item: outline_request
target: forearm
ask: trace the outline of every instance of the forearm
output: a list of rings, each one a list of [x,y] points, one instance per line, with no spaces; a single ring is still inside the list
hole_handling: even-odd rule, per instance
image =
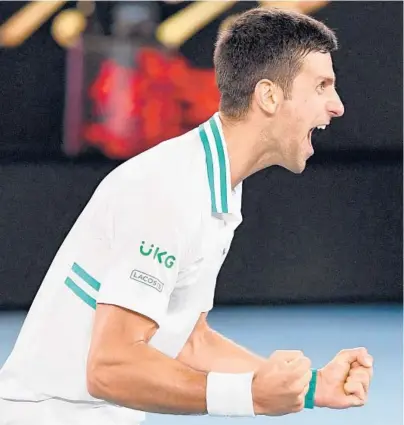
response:
[[[145,343],[138,343],[131,349],[126,350],[125,354],[120,353],[119,360],[106,360],[101,358],[94,362],[94,366],[89,365],[89,375],[88,385],[90,393],[95,397],[137,410],[159,413],[192,414],[205,414],[207,409],[206,404],[206,384],[207,380],[206,373],[194,370],[178,361],[170,358]],[[118,357],[109,356],[108,359],[114,359]]]
[[[181,362],[197,370],[207,372],[212,371],[226,373],[243,373],[257,370],[263,363],[264,359],[220,334],[212,329],[209,329],[198,338],[194,338],[188,342],[178,357]]]

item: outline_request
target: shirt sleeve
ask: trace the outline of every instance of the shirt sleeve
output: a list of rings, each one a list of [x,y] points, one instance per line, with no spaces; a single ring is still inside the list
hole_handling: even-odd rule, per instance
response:
[[[111,260],[103,279],[97,301],[98,304],[111,304],[126,308],[150,318],[159,325],[167,310],[171,294],[176,285],[185,246],[184,237],[186,226],[186,221],[179,205],[174,204],[161,196],[149,194],[145,194],[127,202],[118,202],[114,207],[110,217],[111,245]]]

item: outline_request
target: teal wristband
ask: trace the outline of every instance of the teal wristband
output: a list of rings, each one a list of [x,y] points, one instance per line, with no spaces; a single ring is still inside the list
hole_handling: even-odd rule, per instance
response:
[[[306,395],[305,399],[305,403],[304,407],[310,409],[314,409],[315,395],[317,380],[317,370],[313,368],[312,372],[312,376],[311,380],[309,384],[309,389]]]

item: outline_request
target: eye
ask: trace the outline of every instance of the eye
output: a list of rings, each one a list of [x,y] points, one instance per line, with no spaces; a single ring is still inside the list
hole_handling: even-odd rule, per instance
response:
[[[326,82],[324,81],[320,83],[317,87],[317,92],[320,94],[324,92],[326,88]]]

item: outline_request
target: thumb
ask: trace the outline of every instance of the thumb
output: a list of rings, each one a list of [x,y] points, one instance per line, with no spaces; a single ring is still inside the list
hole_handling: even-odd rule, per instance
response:
[[[358,355],[357,362],[358,362],[360,366],[369,367],[369,368],[373,366],[373,359],[371,355],[369,355],[366,349],[364,349],[365,351]]]
[[[338,360],[350,365],[357,362],[362,366],[368,367],[372,367],[373,360],[365,348],[361,347],[359,348],[350,349],[342,350],[337,356]]]

